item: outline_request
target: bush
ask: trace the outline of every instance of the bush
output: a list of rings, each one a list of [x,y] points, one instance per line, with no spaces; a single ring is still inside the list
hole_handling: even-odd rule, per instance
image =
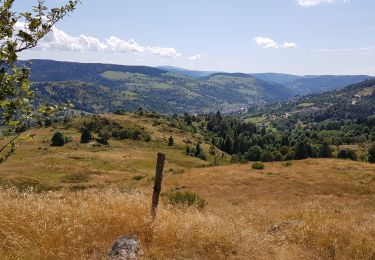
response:
[[[279,152],[284,156],[286,156],[289,152],[290,150],[288,146],[282,146],[281,148],[280,146]]]
[[[172,205],[176,206],[174,205],[192,206],[196,207],[200,209],[203,209],[206,205],[207,204],[205,200],[193,192],[186,191],[184,192],[180,192],[168,193],[163,196],[167,196],[168,202]]]
[[[368,151],[368,161],[371,163],[375,163],[375,144],[372,144]]]
[[[192,150],[192,151],[196,157],[202,160],[206,160],[207,158],[204,151],[201,147],[199,143],[198,143],[195,148],[195,149]]]
[[[205,154],[203,150],[201,150],[199,154],[195,156],[198,158],[202,160],[207,160],[206,154]]]
[[[260,162],[257,162],[252,164],[252,169],[261,170],[262,170],[266,167],[265,166],[264,164]]]
[[[344,159],[357,160],[357,158],[356,154],[353,150],[349,149],[342,149],[338,152],[337,157],[337,158]]]
[[[294,160],[295,156],[295,154],[293,150],[290,150],[284,157],[283,159],[286,160]]]
[[[190,155],[191,153],[190,147],[188,146],[186,146],[185,153],[186,155]]]
[[[50,127],[52,124],[52,120],[50,118],[46,118],[48,119],[45,119],[44,124],[45,127]]]
[[[283,156],[279,151],[275,151],[274,153],[273,151],[273,155],[274,161],[282,161],[283,160]]]
[[[64,146],[66,143],[66,137],[64,136],[65,135],[59,132],[55,132],[53,136],[51,141],[52,141],[51,145],[54,146]]]
[[[259,146],[255,145],[257,146],[252,146],[249,150],[249,151],[245,153],[245,157],[247,160],[254,161],[259,161],[261,158],[262,149]]]
[[[274,161],[274,158],[272,153],[268,151],[263,151],[261,157],[261,161],[264,162],[270,162]]]
[[[84,127],[83,129],[82,127],[81,133],[81,137],[80,139],[81,143],[87,143],[91,141],[92,140],[92,136],[89,130],[87,129],[89,128]]]
[[[145,142],[150,142],[151,140],[151,136],[149,134],[145,134],[144,137]]]
[[[232,154],[231,162],[234,163],[246,163],[246,159],[240,154],[234,154],[233,156]]]
[[[322,158],[331,158],[332,156],[332,152],[330,146],[326,143],[324,143],[320,148],[319,153],[319,157]]]
[[[173,146],[174,144],[174,140],[172,136],[170,136],[168,140],[168,146]]]
[[[114,131],[113,130],[112,135],[115,139],[120,140],[128,139],[130,136],[130,134],[128,130],[124,129],[118,129]]]
[[[141,136],[142,132],[140,130],[136,129],[135,129],[131,131],[131,139],[136,140],[140,140],[141,138]]]
[[[292,162],[291,161],[287,161],[281,164],[284,165],[282,166],[288,167],[292,165]]]
[[[100,131],[98,135],[99,137],[98,141],[103,144],[108,144],[108,140],[110,139],[112,135],[110,131],[106,129],[104,129]]]
[[[215,146],[210,146],[209,150],[209,154],[214,155],[212,156],[216,155],[216,150]]]
[[[296,160],[300,160],[308,158],[308,151],[306,143],[300,142],[296,144],[295,149],[295,158]]]

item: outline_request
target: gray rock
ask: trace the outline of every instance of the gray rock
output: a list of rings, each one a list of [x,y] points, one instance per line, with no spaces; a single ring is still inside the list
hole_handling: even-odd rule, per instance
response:
[[[122,236],[118,238],[115,241],[109,254],[109,259],[112,260],[136,260],[139,252],[139,240],[137,236]]]

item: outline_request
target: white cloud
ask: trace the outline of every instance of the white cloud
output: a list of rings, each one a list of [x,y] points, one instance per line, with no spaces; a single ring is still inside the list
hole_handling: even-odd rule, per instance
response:
[[[108,39],[106,39],[106,43],[109,49],[114,52],[121,52],[119,53],[125,52],[145,53],[145,48],[136,42],[135,40],[131,39],[127,41],[125,41],[114,36],[112,36]]]
[[[261,46],[266,49],[271,48],[279,48],[279,45],[273,40],[269,38],[265,37],[255,37],[254,40],[259,46]]]
[[[156,55],[164,57],[180,57],[183,56],[174,49],[175,48],[171,48],[153,47],[147,47],[146,50],[150,53],[154,55]]]
[[[177,58],[183,56],[176,49],[154,46],[143,46],[132,39],[126,41],[115,36],[111,36],[103,42],[96,38],[91,36],[81,35],[78,37],[71,36],[66,33],[65,32],[54,27],[52,31],[41,40],[38,44],[38,48],[49,50],[63,50],[68,51],[91,52],[103,52],[101,51],[124,53],[132,53],[147,54],[165,57]],[[21,23],[18,27],[22,27]]]
[[[303,7],[308,7],[317,6],[321,4],[332,4],[341,2],[346,3],[344,2],[348,2],[351,0],[296,0],[297,4]]]
[[[192,61],[201,59],[203,57],[199,54],[196,54],[188,58],[190,60],[192,60]]]
[[[63,31],[56,28],[55,27],[53,31],[44,37],[39,43],[38,47],[44,49],[64,50],[73,51],[98,51],[107,50],[108,48],[107,44],[102,43],[97,39],[93,37],[82,35],[78,37],[73,37],[67,34]]]
[[[278,44],[277,42],[270,38],[266,37],[254,37],[253,39],[257,45],[258,45],[264,48],[264,49],[275,48],[273,49],[284,48],[297,48],[297,44],[293,42],[284,42],[284,44],[282,45]]]
[[[297,48],[297,47],[296,43],[290,42],[284,42],[283,47],[284,48]]]
[[[208,55],[204,53],[200,54],[198,54],[200,53],[196,54],[188,58],[189,60],[193,61],[201,59],[205,57],[206,58],[210,57]]]

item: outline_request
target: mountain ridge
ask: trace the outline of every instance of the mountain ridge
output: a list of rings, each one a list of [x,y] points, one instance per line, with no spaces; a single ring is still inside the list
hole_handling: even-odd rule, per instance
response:
[[[134,66],[98,63],[63,62],[50,60],[37,60],[30,60],[31,74],[31,80],[39,95],[39,102],[46,101],[53,103],[72,101],[76,108],[85,112],[98,113],[114,112],[118,110],[135,110],[140,107],[162,113],[205,113],[219,110],[223,112],[233,112],[246,110],[248,107],[259,106],[285,101],[297,95],[309,94],[314,86],[320,86],[312,92],[319,92],[343,87],[344,84],[360,81],[368,76],[338,76],[333,78],[338,82],[332,85],[324,83],[332,81],[332,77],[322,76],[323,78],[295,76],[288,74],[271,74],[275,76],[292,78],[299,77],[295,80],[304,80],[293,85],[283,84],[271,81],[266,81],[248,73],[237,73],[217,72],[198,78],[169,70],[145,66]]]

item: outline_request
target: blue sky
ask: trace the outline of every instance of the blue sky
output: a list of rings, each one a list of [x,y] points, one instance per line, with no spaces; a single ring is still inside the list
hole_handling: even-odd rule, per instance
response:
[[[297,74],[362,74],[375,75],[375,0],[199,0],[180,1],[172,0],[82,0],[83,2],[71,16],[57,24],[53,32],[35,49],[22,54],[22,58],[41,58],[85,62],[96,62],[135,65],[162,66],[168,65],[200,70],[239,72],[277,72]],[[31,1],[18,1],[17,10],[29,10]],[[47,4],[51,6],[62,4],[61,0],[47,0]]]

